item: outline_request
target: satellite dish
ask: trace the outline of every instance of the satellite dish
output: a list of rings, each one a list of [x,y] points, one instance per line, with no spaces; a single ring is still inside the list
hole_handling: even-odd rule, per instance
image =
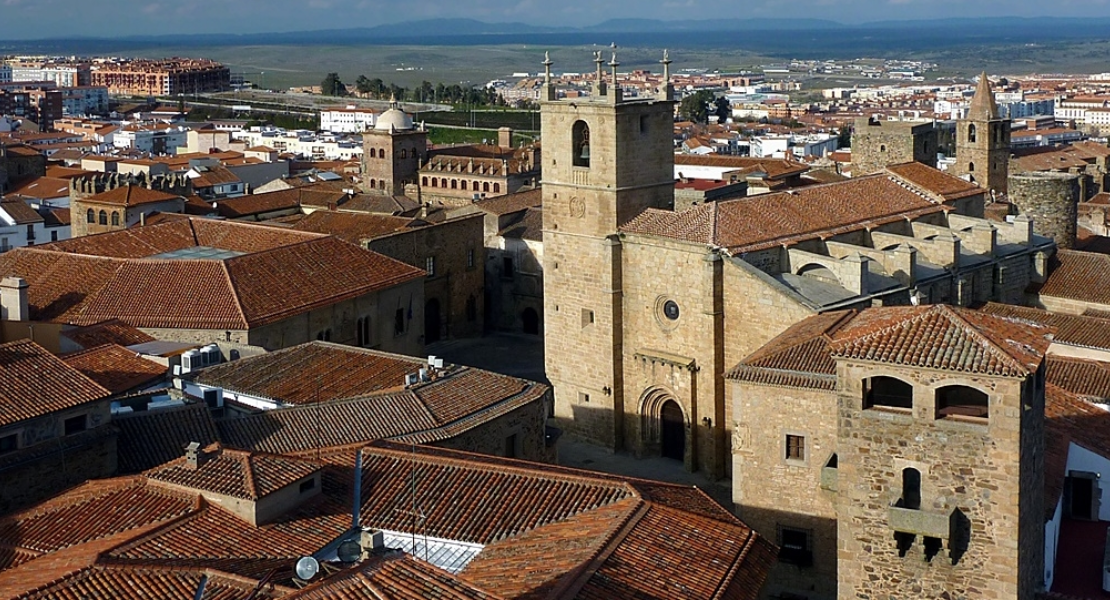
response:
[[[311,556],[306,556],[299,559],[295,566],[295,573],[298,578],[305,581],[311,580],[319,571],[319,564],[317,560]]]
[[[361,546],[357,540],[349,539],[342,542],[337,549],[337,556],[342,563],[352,563],[356,562],[361,558],[362,550]]]

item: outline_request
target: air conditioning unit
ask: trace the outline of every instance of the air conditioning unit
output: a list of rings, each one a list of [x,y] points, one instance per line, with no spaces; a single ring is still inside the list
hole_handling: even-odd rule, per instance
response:
[[[215,365],[222,362],[222,354],[217,344],[211,344],[202,348],[201,352],[203,356],[202,360],[205,366]]]
[[[427,368],[421,368],[419,371],[419,379],[421,382],[425,382],[429,381],[429,373]]]
[[[406,374],[404,380],[404,385],[407,387],[414,385],[419,382],[419,378],[418,374],[413,373],[411,374]]]
[[[202,353],[194,348],[182,354],[181,359],[181,365],[182,375],[204,367]]]

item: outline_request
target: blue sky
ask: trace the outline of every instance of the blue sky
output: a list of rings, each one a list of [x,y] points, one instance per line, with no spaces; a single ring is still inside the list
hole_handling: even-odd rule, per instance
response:
[[[132,34],[258,32],[359,27],[436,17],[468,17],[486,21],[520,21],[537,24],[586,25],[612,18],[700,19],[754,17],[781,18],[801,16],[846,22],[891,19],[910,19],[1000,15],[1033,17],[1037,16],[1110,17],[1110,0],[958,0],[558,0],[313,0],[0,0],[0,40],[82,35],[101,37]]]

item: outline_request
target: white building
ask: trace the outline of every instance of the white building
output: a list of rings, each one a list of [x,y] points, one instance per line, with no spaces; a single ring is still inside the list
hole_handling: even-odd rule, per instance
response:
[[[0,84],[8,83],[12,83],[12,69],[10,65],[6,63],[0,63]]]
[[[360,133],[364,131],[373,129],[376,122],[376,113],[369,109],[357,107],[353,105],[347,105],[346,107],[325,109],[320,111],[320,130],[337,133]]]
[[[70,226],[55,222],[48,226],[47,220],[29,205],[21,200],[6,200],[0,202],[0,252],[5,252],[13,248],[29,246],[67,239],[70,237]]]
[[[62,88],[63,115],[71,116],[104,115],[108,114],[109,100],[108,88],[101,86],[81,86]]]
[[[135,150],[146,153],[157,154],[175,154],[178,148],[187,145],[187,135],[189,131],[188,127],[171,125],[163,123],[151,124],[141,124],[133,123],[120,128],[113,134],[113,145],[118,148]]]
[[[351,161],[361,159],[363,149],[361,138],[302,130],[288,131],[284,129],[269,127],[253,127],[248,131],[233,132],[234,139],[246,142],[249,147],[262,146],[272,148],[280,153],[288,153],[312,160],[332,160]]]
[[[59,87],[75,87],[89,82],[89,66],[63,65],[10,65],[13,82],[29,82],[52,81]]]
[[[785,158],[790,146],[791,136],[787,135],[770,135],[768,136],[755,137],[751,140],[750,151],[751,157],[777,158]]]

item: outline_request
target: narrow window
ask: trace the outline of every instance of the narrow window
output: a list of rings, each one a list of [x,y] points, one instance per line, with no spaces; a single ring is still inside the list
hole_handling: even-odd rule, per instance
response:
[[[395,313],[395,335],[402,335],[405,331],[405,312],[403,308],[398,308]]]
[[[786,435],[785,448],[785,456],[786,460],[805,461],[805,437],[798,435]]]
[[[473,248],[467,248],[466,260],[467,268],[474,268],[475,264],[475,254]]]
[[[428,277],[432,277],[435,276],[435,256],[430,256],[426,258],[426,265],[425,269]]]
[[[429,181],[427,177],[425,176],[423,177],[422,178],[422,186],[426,187],[429,185]]]
[[[118,212],[113,212],[111,216],[111,224],[114,226],[119,226],[120,224],[120,216]]]
[[[968,141],[974,144],[977,140],[976,126],[973,124],[969,124],[967,129],[968,135]]]
[[[506,438],[505,441],[504,456],[507,458],[517,458],[517,444],[518,436],[514,433]]]
[[[813,562],[812,549],[812,532],[808,530],[783,526],[778,527],[778,542],[780,549],[779,562],[804,567],[811,566]]]
[[[101,210],[98,216],[98,220],[100,225],[108,225],[108,219],[106,211]]]
[[[489,182],[484,182],[482,191],[486,193],[490,192],[490,186]]]
[[[468,322],[472,322],[476,321],[476,317],[477,313],[476,308],[476,299],[474,295],[470,295],[467,299],[465,309],[466,317]]]
[[[513,257],[507,256],[503,258],[502,263],[502,278],[507,279],[511,279],[514,274],[514,270]]]
[[[576,121],[572,127],[572,137],[573,141],[572,148],[572,165],[580,167],[590,167],[590,134],[589,127],[585,121]]]
[[[494,183],[493,186],[493,193],[498,194],[501,192],[501,187],[499,183]]]
[[[90,209],[87,210],[87,223],[91,224],[95,223],[95,214],[94,210],[90,208]]]
[[[641,115],[639,119],[639,124],[640,134],[647,134],[649,120],[647,115]]]
[[[902,472],[902,497],[900,501],[900,507],[911,510],[920,510],[921,504],[921,472],[914,468],[905,468]]]

